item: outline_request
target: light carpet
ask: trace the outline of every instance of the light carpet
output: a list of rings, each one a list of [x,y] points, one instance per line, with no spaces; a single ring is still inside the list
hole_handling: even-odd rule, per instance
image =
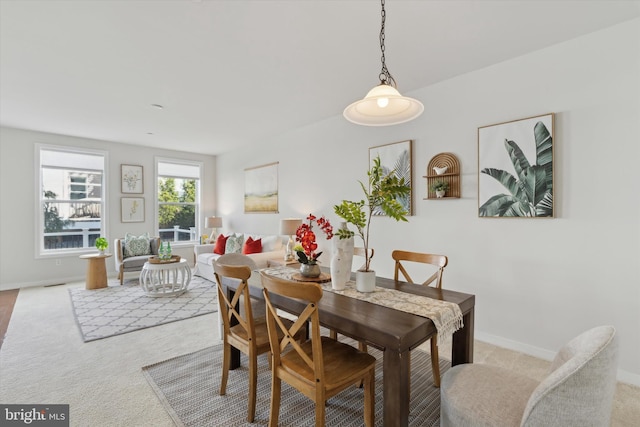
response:
[[[255,420],[253,424],[247,423],[248,370],[245,356],[242,354],[242,366],[236,370],[230,371],[226,395],[219,396],[222,354],[222,345],[217,345],[144,367],[143,372],[162,403],[177,426],[205,427],[210,426],[268,426],[271,389],[268,363],[265,355],[261,355],[258,360],[259,366]],[[415,349],[411,354],[411,394],[409,426],[440,426],[440,390],[433,386],[430,357],[428,353]],[[325,426],[361,427],[363,423],[363,389],[352,387],[329,400],[326,410]],[[279,424],[283,426],[314,426],[314,403],[283,381]],[[383,426],[383,407],[382,352],[369,347],[369,352],[377,358],[375,393],[375,426]],[[440,360],[441,373],[445,372],[451,365],[447,360]]]
[[[131,280],[122,285],[116,280],[109,281],[109,287],[93,290],[88,290],[80,288],[69,289],[74,315],[84,342],[88,342],[189,318],[210,313],[217,311],[217,297],[215,284],[205,279],[195,276],[191,281],[187,291],[181,295],[156,297],[147,296],[138,283],[137,279]]]

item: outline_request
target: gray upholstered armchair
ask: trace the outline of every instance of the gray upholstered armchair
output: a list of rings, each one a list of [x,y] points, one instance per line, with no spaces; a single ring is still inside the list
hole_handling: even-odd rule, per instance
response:
[[[444,374],[441,384],[441,427],[500,427],[504,426],[539,427],[566,427],[609,426],[616,380],[618,345],[614,327],[600,326],[585,332],[572,340],[558,352],[551,366],[548,376],[540,382],[502,368],[479,364],[466,364],[454,366]]]
[[[127,257],[125,254],[124,239],[118,238],[114,239],[115,257],[114,256],[116,270],[118,273],[118,277],[121,285],[123,284],[124,274],[126,272],[141,271],[144,263],[148,261],[149,257],[154,255],[158,255],[158,251],[160,244],[160,237],[151,237],[149,240],[149,254],[145,255],[131,256]]]

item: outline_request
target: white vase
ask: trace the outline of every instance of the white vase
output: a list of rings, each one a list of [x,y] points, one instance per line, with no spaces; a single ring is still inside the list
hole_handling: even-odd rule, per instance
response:
[[[436,190],[436,194],[437,198],[443,198],[446,192],[444,191],[446,190]]]
[[[356,287],[357,291],[365,293],[369,293],[375,291],[375,282],[376,278],[375,271],[369,270],[371,271],[364,271],[358,270],[356,273]]]
[[[332,240],[334,254],[338,252],[338,250],[342,249],[344,255],[342,258],[340,270],[342,274],[341,279],[343,281],[346,283],[351,277],[351,273],[354,250],[354,238],[352,237],[345,239],[341,239],[335,236]],[[347,222],[340,222],[340,229],[347,229]]]
[[[347,279],[345,277],[344,271],[345,269],[350,273],[349,267],[345,264],[344,259],[345,255],[342,248],[338,248],[338,249],[334,254],[331,261],[331,276],[332,288],[335,290],[344,290],[346,286]]]

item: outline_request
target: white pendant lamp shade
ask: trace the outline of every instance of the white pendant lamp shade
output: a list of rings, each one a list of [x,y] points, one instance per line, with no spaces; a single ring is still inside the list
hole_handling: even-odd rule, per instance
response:
[[[388,126],[408,122],[418,117],[424,110],[423,104],[418,100],[403,96],[398,92],[395,80],[388,70],[385,60],[385,25],[386,19],[385,0],[381,0],[381,28],[379,37],[381,53],[381,70],[379,74],[380,84],[369,91],[364,99],[352,103],[344,110],[343,115],[347,120],[358,125],[373,126]]]
[[[344,117],[351,122],[356,124],[370,126],[385,126],[398,124],[410,121],[421,115],[424,110],[423,104],[419,101],[415,99],[403,96],[393,87],[384,83],[375,87],[368,92],[364,99],[355,102],[346,107],[343,113]]]

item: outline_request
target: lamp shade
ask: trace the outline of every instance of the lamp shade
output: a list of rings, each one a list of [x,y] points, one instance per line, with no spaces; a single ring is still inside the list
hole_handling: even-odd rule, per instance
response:
[[[370,126],[384,126],[398,124],[410,121],[418,117],[424,111],[424,107],[422,103],[415,99],[403,96],[393,87],[387,84],[380,84],[369,91],[364,99],[355,102],[346,107],[343,113],[344,117],[351,122],[356,124]]]
[[[217,228],[222,227],[222,218],[213,216],[214,217],[206,217],[205,222],[205,228]]]
[[[297,229],[302,223],[302,219],[298,218],[286,218],[281,220],[280,227],[280,234],[290,236],[295,234]]]

